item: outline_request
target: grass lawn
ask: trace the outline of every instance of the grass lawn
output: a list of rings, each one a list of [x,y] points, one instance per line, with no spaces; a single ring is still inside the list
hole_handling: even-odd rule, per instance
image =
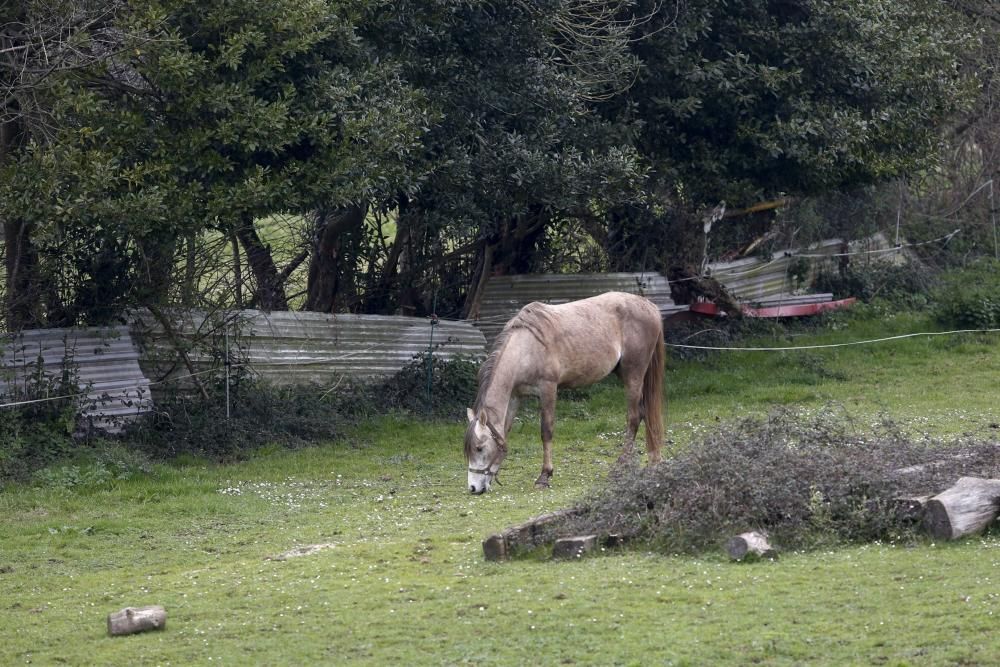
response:
[[[695,557],[632,550],[562,563],[528,559],[496,564],[483,561],[480,541],[490,533],[546,511],[569,506],[606,474],[619,449],[625,403],[618,383],[609,380],[581,399],[559,403],[553,488],[543,492],[531,488],[540,466],[537,415],[528,409],[516,425],[500,486],[482,498],[468,495],[461,452],[462,424],[388,417],[357,427],[347,440],[295,452],[275,451],[239,465],[182,464],[159,466],[149,475],[99,486],[58,488],[7,487],[0,497],[0,664],[639,664],[849,664],[928,665],[1000,663],[1000,539],[991,535],[954,544],[873,544],[782,555],[777,562],[731,564],[718,552]],[[834,406],[862,428],[885,413],[915,432],[996,434],[1000,415],[1000,335],[918,338],[869,346],[792,353],[724,352],[699,361],[673,362],[668,370],[668,436],[676,447],[688,446],[716,423],[788,404],[809,411]],[[844,321],[838,330],[761,343],[783,345],[829,343],[928,329],[932,325],[915,316]],[[105,617],[124,606],[163,604],[168,615],[167,630],[113,639],[106,635]],[[309,554],[278,559],[293,549],[316,545]]]

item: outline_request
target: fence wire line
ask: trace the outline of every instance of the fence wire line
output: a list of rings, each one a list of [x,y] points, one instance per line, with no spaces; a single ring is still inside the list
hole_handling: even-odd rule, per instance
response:
[[[741,347],[709,346],[665,343],[666,347],[675,348],[725,351],[750,351],[781,352],[822,349],[866,345],[925,336],[929,337],[975,333],[999,333],[1000,328],[991,328],[987,329],[967,329],[938,332],[918,332],[879,338],[848,342],[799,346],[773,347],[759,346]],[[0,404],[0,408],[15,407],[44,402],[86,397],[87,393],[72,394]],[[214,368],[179,376],[175,376],[143,385],[135,385],[135,389],[170,383],[205,374],[224,372],[224,368]],[[252,367],[250,363],[230,364],[230,367]],[[314,362],[308,361],[299,363],[303,366]],[[285,365],[296,365],[295,361]],[[369,350],[378,347],[373,345]]]
[[[972,333],[996,333],[1000,331],[997,327],[990,329],[968,329],[939,332],[921,332],[904,334],[893,336],[840,343],[821,344],[801,346],[771,347],[761,346],[734,347],[718,346],[707,346],[665,343],[666,347],[689,349],[728,351],[780,351],[778,352],[836,348],[872,344],[924,336],[928,337]]]

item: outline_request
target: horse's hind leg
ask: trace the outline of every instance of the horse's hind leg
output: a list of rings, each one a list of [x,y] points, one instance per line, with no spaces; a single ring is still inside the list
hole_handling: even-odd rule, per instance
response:
[[[548,488],[554,470],[552,460],[552,442],[554,433],[555,411],[557,387],[554,383],[548,383],[541,386],[539,392],[541,419],[541,436],[543,448],[543,462],[541,472],[534,485],[538,488]]]
[[[643,416],[642,391],[643,379],[641,375],[636,377],[622,374],[623,382],[625,389],[627,404],[627,419],[625,436],[622,452],[618,460],[619,464],[631,462],[635,457],[635,438]]]

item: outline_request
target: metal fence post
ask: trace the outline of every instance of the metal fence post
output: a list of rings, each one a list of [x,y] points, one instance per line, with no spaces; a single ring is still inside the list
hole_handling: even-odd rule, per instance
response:
[[[427,357],[427,404],[428,416],[433,412],[432,396],[433,392],[432,388],[433,384],[433,344],[435,327],[438,323],[438,317],[436,313],[438,293],[436,289],[434,293],[432,312],[430,318],[431,329]]]

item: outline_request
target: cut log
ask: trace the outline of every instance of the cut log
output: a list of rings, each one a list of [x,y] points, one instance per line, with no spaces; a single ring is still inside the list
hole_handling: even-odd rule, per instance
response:
[[[507,544],[502,534],[494,534],[487,538],[483,543],[483,548],[485,559],[489,561],[500,561],[507,560],[508,556],[507,551]]]
[[[484,556],[488,560],[507,560],[518,551],[527,550],[554,542],[562,522],[579,514],[580,510],[576,508],[570,508],[541,515],[521,524],[510,527],[499,533],[489,536],[483,543]]]
[[[163,606],[128,607],[109,615],[107,619],[108,634],[114,636],[126,635],[151,630],[161,630],[165,628],[166,622],[166,613]]]
[[[554,542],[552,557],[555,559],[565,559],[578,558],[591,551],[596,547],[597,541],[597,535],[585,535],[558,539]]]
[[[1000,513],[1000,480],[969,477],[962,477],[951,487],[927,501],[924,516],[924,526],[933,538],[950,540],[982,532]]]
[[[769,543],[766,535],[760,532],[752,531],[735,536],[729,539],[726,544],[726,549],[730,557],[734,560],[742,560],[749,555],[754,557],[776,559],[778,555],[776,550]]]
[[[614,533],[602,537],[599,544],[606,549],[611,549],[620,547],[624,545],[626,541],[625,535]]]

